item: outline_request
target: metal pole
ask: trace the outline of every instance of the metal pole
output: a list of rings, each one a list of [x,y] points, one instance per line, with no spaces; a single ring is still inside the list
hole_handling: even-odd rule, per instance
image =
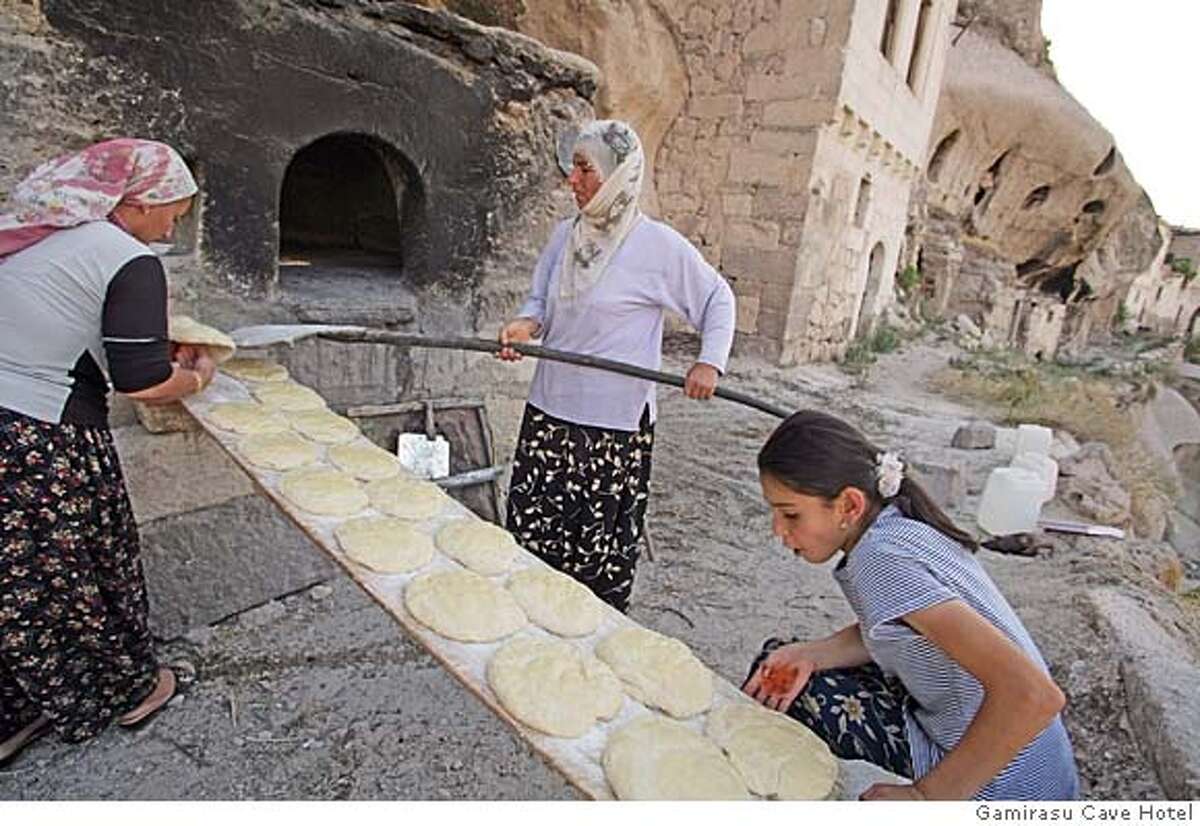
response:
[[[356,343],[372,343],[425,348],[465,350],[490,353],[498,353],[503,346],[496,340],[459,337],[439,337],[395,332],[387,330],[364,329],[321,332],[318,337],[329,340]],[[511,344],[511,348],[522,355],[574,364],[580,366],[609,371],[679,387],[685,386],[685,378],[613,360],[568,352],[531,344]],[[744,405],[780,418],[788,418],[792,411],[734,390],[718,387],[714,393],[718,397]]]

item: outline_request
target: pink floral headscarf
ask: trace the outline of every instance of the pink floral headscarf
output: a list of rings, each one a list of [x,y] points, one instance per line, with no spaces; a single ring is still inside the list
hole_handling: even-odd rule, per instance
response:
[[[199,189],[181,156],[170,146],[155,141],[121,138],[95,144],[79,152],[62,156],[41,165],[14,188],[7,208],[12,211],[0,215],[0,261],[57,231],[93,221],[105,220],[119,204],[158,205],[172,202],[194,195]]]

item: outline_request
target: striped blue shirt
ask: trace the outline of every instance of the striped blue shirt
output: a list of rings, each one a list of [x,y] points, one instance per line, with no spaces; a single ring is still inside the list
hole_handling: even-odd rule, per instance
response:
[[[1043,657],[1020,620],[974,556],[956,542],[925,523],[906,518],[896,507],[886,507],[848,555],[838,565],[833,575],[858,618],[865,648],[885,673],[897,675],[911,696],[904,711],[916,779],[928,774],[948,752],[955,748],[974,718],[985,696],[978,680],[936,645],[905,624],[902,616],[957,598],[982,615],[1048,673]],[[975,795],[980,800],[1056,800],[1077,798],[1079,789],[1073,750],[1060,715]]]

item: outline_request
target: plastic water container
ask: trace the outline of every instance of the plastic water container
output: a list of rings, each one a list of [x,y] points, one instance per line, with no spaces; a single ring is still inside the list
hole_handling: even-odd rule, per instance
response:
[[[1045,483],[1042,476],[1032,471],[1016,467],[1002,467],[992,471],[988,478],[980,503],[977,521],[982,529],[995,536],[1029,532],[1036,528],[1045,491]]]
[[[1018,454],[1011,463],[1012,467],[1028,470],[1036,473],[1042,478],[1045,489],[1042,501],[1047,502],[1053,499],[1056,491],[1058,472],[1058,463],[1047,456],[1034,453],[1027,452]]]
[[[1013,457],[1026,453],[1032,453],[1045,456],[1049,455],[1053,439],[1053,433],[1051,429],[1043,426],[1031,424],[1022,424],[1018,426],[1016,446]]]

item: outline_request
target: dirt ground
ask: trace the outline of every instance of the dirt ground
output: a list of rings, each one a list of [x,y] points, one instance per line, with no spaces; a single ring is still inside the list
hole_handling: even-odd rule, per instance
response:
[[[111,731],[80,747],[41,741],[0,774],[0,798],[255,798],[556,799],[573,797],[571,789],[414,645],[344,577],[167,644],[165,656],[195,677],[174,707],[135,732]],[[792,558],[770,534],[767,510],[759,494],[753,458],[777,420],[761,413],[719,400],[692,403],[674,389],[663,389],[656,438],[649,526],[654,542],[654,561],[642,559],[631,614],[644,625],[678,637],[725,677],[738,682],[764,638],[775,635],[820,636],[842,627],[851,617],[829,573]],[[1052,555],[1031,559],[981,552],[981,559],[1030,629],[1069,699],[1067,722],[1076,747],[1085,796],[1102,799],[1145,799],[1163,795],[1126,722],[1117,659],[1086,605],[1085,592],[1099,583],[1120,583],[1116,569],[1061,542]],[[947,363],[948,345],[915,344],[882,358],[865,385],[829,365],[782,369],[742,360],[725,380],[728,385],[791,407],[817,406],[855,421],[879,442],[919,458],[946,455],[953,431],[974,412],[923,390],[924,378]],[[1013,434],[1002,430],[996,451],[953,451],[967,466],[968,489],[977,491],[987,470],[1007,460],[1002,449]],[[688,361],[676,342],[665,367],[682,372]],[[969,495],[956,516],[968,527],[978,495]]]

